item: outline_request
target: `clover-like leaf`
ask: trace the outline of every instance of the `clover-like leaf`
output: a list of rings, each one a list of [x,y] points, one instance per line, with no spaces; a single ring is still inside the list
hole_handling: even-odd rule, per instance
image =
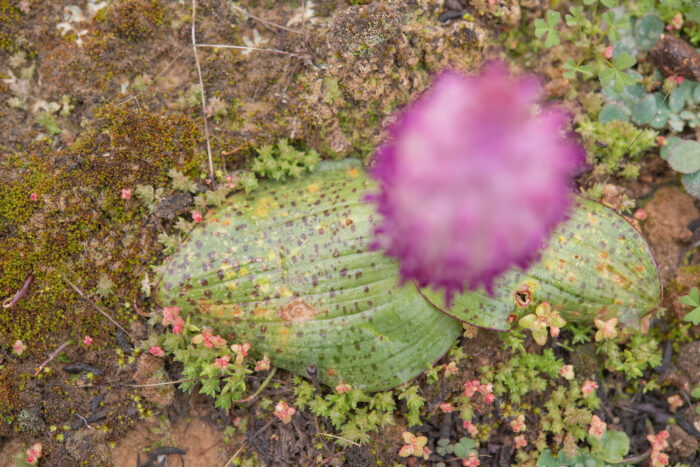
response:
[[[697,326],[700,322],[700,294],[697,287],[693,287],[689,292],[689,294],[680,298],[680,302],[685,305],[694,307],[694,309],[685,315],[684,320],[690,322]]]
[[[547,49],[560,44],[560,40],[559,35],[555,28],[561,19],[561,15],[559,12],[552,10],[548,10],[546,14],[546,21],[539,18],[535,20],[535,35],[539,38],[546,34],[545,42],[544,44]]]
[[[582,61],[575,63],[573,59],[569,58],[562,67],[564,71],[563,77],[567,79],[575,79],[577,73],[581,73],[585,79],[589,78],[594,76],[595,71],[593,67],[589,65],[582,65]]]

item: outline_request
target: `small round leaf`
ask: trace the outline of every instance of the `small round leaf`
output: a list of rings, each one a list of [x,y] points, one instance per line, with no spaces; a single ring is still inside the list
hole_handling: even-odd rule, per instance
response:
[[[635,103],[632,107],[632,119],[635,124],[640,125],[644,125],[650,122],[656,115],[658,111],[658,106],[655,97],[652,95],[648,95]]]
[[[700,171],[691,174],[687,174],[682,177],[682,182],[688,194],[700,199]]]
[[[598,120],[602,123],[606,123],[617,120],[625,122],[629,121],[629,111],[624,107],[620,105],[614,104],[609,104],[604,106],[599,115]]]
[[[675,144],[669,151],[668,162],[671,167],[678,172],[685,174],[691,174],[700,170],[700,144],[695,141],[684,140]]]

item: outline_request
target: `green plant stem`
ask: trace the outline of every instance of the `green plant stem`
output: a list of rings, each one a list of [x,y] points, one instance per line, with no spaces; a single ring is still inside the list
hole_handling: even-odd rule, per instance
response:
[[[236,400],[233,402],[238,403],[244,403],[249,401],[253,399],[259,395],[262,391],[269,383],[276,372],[277,367],[272,367],[270,373],[257,390],[250,396],[244,399]]]

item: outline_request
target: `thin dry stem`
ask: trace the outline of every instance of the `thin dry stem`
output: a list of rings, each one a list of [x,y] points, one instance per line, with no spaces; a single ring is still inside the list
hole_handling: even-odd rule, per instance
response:
[[[344,441],[353,445],[356,446],[360,447],[361,445],[357,443],[342,437],[334,435],[327,433],[318,433],[318,435],[326,436]]]
[[[212,153],[207,120],[206,111],[205,91],[203,83],[202,74],[197,51],[197,47],[195,30],[196,10],[196,0],[192,0],[192,26],[191,30],[192,36],[192,47],[198,74],[201,96],[202,114],[203,118],[207,150],[210,178],[214,179],[214,173]]]
[[[183,379],[171,381],[159,383],[137,384],[125,384],[122,386],[129,387],[151,387],[169,385],[173,384],[177,384],[194,380],[194,378],[187,378]]]
[[[214,48],[220,48],[237,49],[253,51],[259,51],[268,52],[295,57],[300,57],[304,58],[310,56],[307,54],[298,54],[277,49],[266,48],[262,48],[243,46],[239,46],[224,44],[196,44],[196,47],[205,48],[203,47]]]
[[[224,466],[224,467],[228,467],[235,459],[245,447],[246,442],[245,441],[232,457],[228,460]]]
[[[300,35],[303,35],[303,32],[277,24],[251,14],[246,10],[236,5],[232,4],[231,5],[232,8],[240,13],[268,26],[289,32]],[[306,4],[304,1],[304,8]]]
[[[36,377],[46,365],[52,361],[63,349],[71,343],[72,343],[72,340],[68,340],[60,345],[55,351],[51,353],[47,359],[43,362],[40,365],[34,374],[34,377]]]

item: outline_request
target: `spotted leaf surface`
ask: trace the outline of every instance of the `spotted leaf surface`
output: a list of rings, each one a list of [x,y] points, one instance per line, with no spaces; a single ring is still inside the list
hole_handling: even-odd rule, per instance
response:
[[[370,390],[390,388],[413,378],[445,353],[460,332],[461,323],[430,306],[413,284],[399,285],[398,264],[377,251],[367,251],[376,220],[373,206],[361,200],[366,194],[377,190],[357,163],[323,164],[315,174],[288,183],[272,183],[250,195],[239,194],[230,198],[222,208],[210,213],[173,256],[166,261],[157,292],[158,304],[180,307],[182,316],[190,315],[193,323],[210,327],[231,341],[251,343],[251,351],[259,355],[268,354],[273,364],[305,376],[309,365],[316,365],[321,382],[334,387],[339,380]]]
[[[452,316],[475,325],[498,330],[509,330],[508,315],[526,312],[531,313],[538,304],[546,301],[567,321],[592,322],[595,317],[606,320],[616,316],[625,325],[638,325],[639,318],[657,306],[661,298],[661,287],[656,264],[646,241],[636,229],[615,212],[595,202],[582,198],[577,198],[568,220],[557,227],[542,252],[541,259],[526,271],[512,270],[504,274],[496,281],[492,297],[484,291],[464,293],[453,297],[450,310],[446,308],[443,293],[422,289],[425,298]]]

